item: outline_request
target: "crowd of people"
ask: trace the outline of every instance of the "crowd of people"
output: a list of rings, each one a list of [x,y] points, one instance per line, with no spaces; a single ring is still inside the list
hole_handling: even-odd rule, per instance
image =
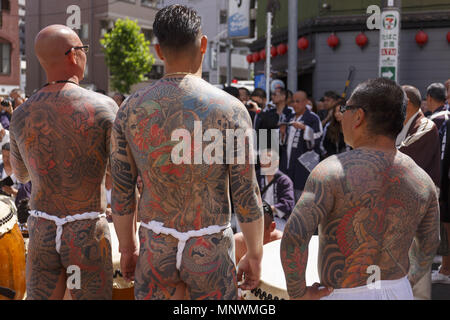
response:
[[[431,281],[450,284],[450,254],[448,250],[450,177],[449,105],[450,81],[431,84],[426,90],[426,104],[417,88],[381,78],[360,82],[347,101],[332,90],[317,102],[304,91],[291,92],[282,86],[274,88],[269,102],[263,89],[227,88],[219,90],[202,79],[202,65],[208,42],[201,30],[201,19],[194,10],[178,4],[162,8],[156,15],[153,28],[158,42],[154,48],[165,65],[165,74],[162,79],[128,97],[117,95],[113,98],[80,87],[86,64],[86,47],[75,32],[63,25],[51,25],[40,31],[35,40],[35,53],[47,76],[49,82],[25,101],[14,98],[15,103],[2,109],[2,143],[3,166],[2,181],[12,180],[13,184],[1,187],[4,193],[17,199],[22,192],[29,199],[27,225],[29,240],[26,269],[27,299],[62,299],[66,291],[67,269],[75,264],[80,270],[80,286],[69,290],[72,299],[111,299],[113,284],[111,233],[116,233],[119,244],[121,275],[134,283],[135,299],[239,299],[238,288],[251,291],[259,285],[264,244],[281,239],[280,255],[289,296],[294,299],[431,299]],[[268,137],[264,158],[255,166],[247,153],[244,163],[172,163],[173,131],[183,128],[195,136],[199,120],[204,133],[211,129],[276,130],[277,140]],[[321,283],[307,286],[305,278],[309,240],[318,233],[321,247],[318,264]],[[369,271],[375,265],[379,271],[376,290],[368,285]],[[431,268],[440,244],[442,263],[439,271],[432,273]],[[233,212],[240,232],[236,234],[231,226]],[[112,218],[114,229],[110,231],[106,211]],[[189,154],[199,153],[195,140]]]

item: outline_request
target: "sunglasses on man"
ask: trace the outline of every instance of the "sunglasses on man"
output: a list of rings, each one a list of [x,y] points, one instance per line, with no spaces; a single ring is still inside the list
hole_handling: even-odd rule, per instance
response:
[[[366,110],[363,107],[354,105],[342,105],[338,108],[341,108],[339,109],[342,114],[346,112],[347,110],[356,109],[361,109]]]
[[[65,54],[66,55],[67,55],[73,50],[82,50],[86,53],[88,53],[89,49],[89,45],[86,45],[82,46],[76,46],[69,49]]]

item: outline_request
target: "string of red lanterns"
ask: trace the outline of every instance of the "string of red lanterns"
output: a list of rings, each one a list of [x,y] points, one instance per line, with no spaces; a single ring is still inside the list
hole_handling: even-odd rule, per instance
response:
[[[271,46],[271,57],[273,58],[279,55],[281,56],[286,54],[288,50],[287,44],[282,43],[277,46]],[[250,63],[258,62],[258,61],[266,59],[266,52],[264,48],[260,52],[256,52],[252,54],[247,55],[247,62]],[[415,40],[418,45],[422,47],[428,42],[428,35],[424,30],[419,30],[415,36]],[[355,42],[360,48],[364,48],[368,43],[368,38],[363,31],[355,37]],[[333,32],[327,39],[327,43],[330,48],[335,49],[339,45],[340,41],[339,37]],[[306,50],[309,46],[309,40],[304,36],[298,39],[297,45],[300,50]],[[450,45],[450,30],[445,37]]]

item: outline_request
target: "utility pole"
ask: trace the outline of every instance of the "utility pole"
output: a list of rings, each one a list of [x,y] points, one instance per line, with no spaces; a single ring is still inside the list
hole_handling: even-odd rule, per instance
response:
[[[298,50],[297,46],[298,30],[298,0],[289,0],[288,15],[288,73],[288,81],[287,85],[288,89],[295,93],[298,88]]]
[[[267,12],[267,24],[266,45],[266,68],[265,72],[266,88],[266,102],[269,103],[270,99],[270,91],[271,69],[271,38],[272,18],[272,14],[269,10],[269,12]]]
[[[233,39],[229,38],[227,40],[227,86],[230,86],[232,81],[232,64],[231,66],[232,61],[232,57],[233,45],[232,40]]]

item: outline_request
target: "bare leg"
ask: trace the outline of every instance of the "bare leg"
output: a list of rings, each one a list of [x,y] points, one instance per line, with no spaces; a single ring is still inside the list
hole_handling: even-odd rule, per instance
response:
[[[448,256],[442,256],[442,263],[439,272],[446,275],[450,275],[450,255],[446,255]],[[449,241],[449,248],[450,246],[450,223],[443,223],[445,230],[446,228],[448,243]]]

